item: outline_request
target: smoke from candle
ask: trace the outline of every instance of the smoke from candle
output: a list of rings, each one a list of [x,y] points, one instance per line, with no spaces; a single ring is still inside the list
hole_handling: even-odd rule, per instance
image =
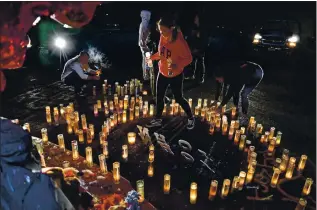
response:
[[[89,62],[96,64],[104,68],[109,68],[111,65],[107,59],[104,53],[100,52],[96,47],[89,46],[88,49],[89,58]]]

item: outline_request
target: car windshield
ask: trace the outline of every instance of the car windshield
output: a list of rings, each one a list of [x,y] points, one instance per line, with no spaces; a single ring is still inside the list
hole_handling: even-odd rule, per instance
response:
[[[287,28],[287,26],[285,22],[279,21],[275,21],[273,22],[269,22],[263,25],[262,30],[283,30]]]

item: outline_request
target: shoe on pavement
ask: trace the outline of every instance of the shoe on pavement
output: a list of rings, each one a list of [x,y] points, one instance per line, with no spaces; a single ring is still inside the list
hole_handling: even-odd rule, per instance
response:
[[[188,130],[192,130],[195,126],[195,118],[193,117],[191,118],[189,118],[188,121],[187,128]]]
[[[145,126],[149,128],[153,127],[157,127],[162,126],[162,119],[155,119],[151,120],[149,124],[148,124]]]

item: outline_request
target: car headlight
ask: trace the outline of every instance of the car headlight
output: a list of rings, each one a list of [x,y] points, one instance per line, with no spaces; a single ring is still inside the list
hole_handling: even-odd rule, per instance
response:
[[[288,42],[297,43],[299,41],[299,37],[296,35],[291,36],[293,37],[288,38]]]
[[[256,35],[255,33],[254,39],[258,40],[262,38],[262,36],[261,35],[257,33]]]

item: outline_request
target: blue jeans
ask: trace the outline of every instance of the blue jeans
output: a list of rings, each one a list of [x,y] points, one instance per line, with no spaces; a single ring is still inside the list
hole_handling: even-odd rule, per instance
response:
[[[248,96],[257,86],[261,81],[263,77],[264,73],[262,69],[261,68],[257,68],[252,78],[249,82],[244,85],[240,93],[241,99],[242,112],[243,114],[247,114],[249,106],[249,103]],[[233,98],[233,102],[235,106],[238,106],[239,98],[239,93],[234,93]]]

